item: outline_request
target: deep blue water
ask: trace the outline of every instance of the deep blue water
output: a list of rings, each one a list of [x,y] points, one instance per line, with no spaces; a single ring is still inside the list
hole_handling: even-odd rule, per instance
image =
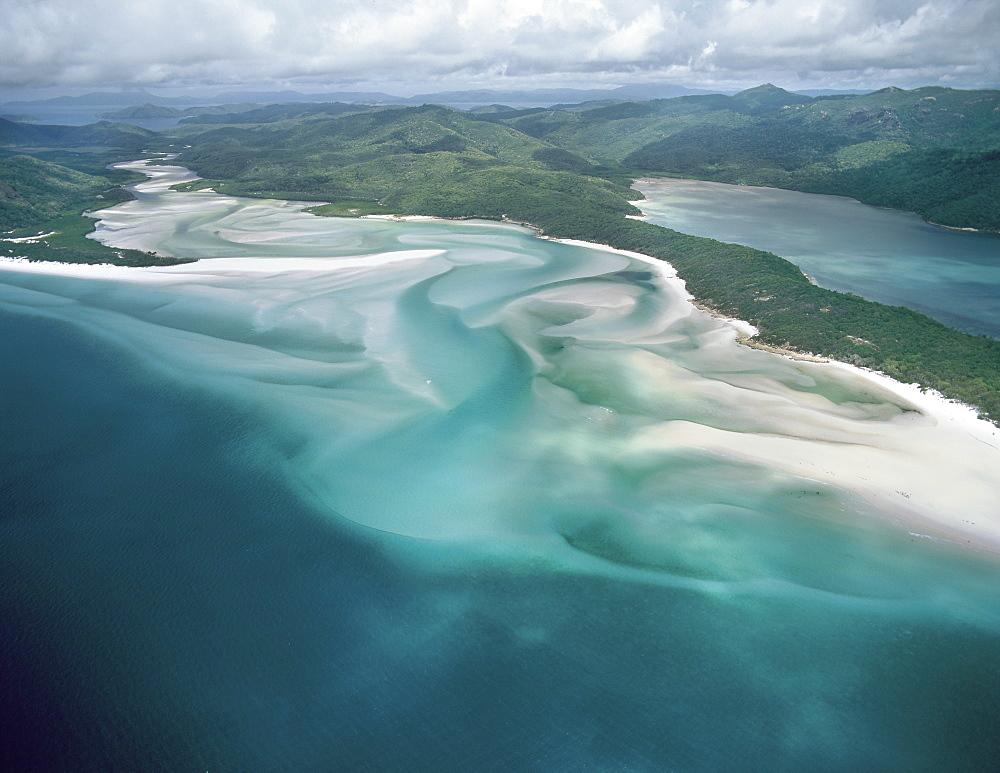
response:
[[[173,276],[177,287],[9,273],[0,320],[0,766],[10,770],[319,771],[991,770],[997,768],[1000,731],[1000,567],[994,557],[917,536],[799,478],[792,488],[760,466],[715,460],[694,449],[628,457],[644,410],[665,410],[684,426],[706,420],[736,436],[775,433],[777,417],[748,417],[755,402],[726,413],[724,381],[712,381],[708,411],[696,395],[704,379],[657,384],[666,408],[643,394],[643,381],[612,382],[631,362],[615,339],[637,330],[643,361],[670,352],[646,334],[672,307],[644,274],[616,272],[619,260],[531,239],[507,226],[308,223],[274,204],[240,203],[247,221],[236,221],[231,199],[220,222],[191,204],[206,233],[182,230],[174,238],[242,244],[243,228],[272,217],[261,251],[283,249],[274,229],[286,223],[285,248],[321,251],[320,237],[342,236],[341,256],[365,249],[450,247],[450,269],[412,259],[388,270],[312,276],[302,269],[219,280],[204,264]],[[718,323],[681,316],[673,336],[687,375],[714,362],[725,378],[759,397],[783,377],[823,416],[822,428],[893,426],[906,419],[852,382],[808,380],[811,366],[721,346]],[[406,537],[343,518],[329,504],[338,498],[368,522],[429,530],[473,519],[476,489],[492,486],[510,504],[506,526],[477,541]],[[595,299],[637,282],[633,312],[590,323],[566,289],[576,265],[585,291],[597,270],[611,273]],[[345,371],[362,348],[349,345],[363,309],[407,345],[402,349],[374,334],[363,340],[381,366]],[[597,425],[596,444],[611,447],[607,462],[572,422]],[[400,351],[413,354],[418,377],[391,367]],[[309,419],[304,428],[277,410],[283,399]],[[423,374],[432,374],[438,402],[425,407]],[[387,430],[346,441],[368,419]],[[533,462],[536,429],[553,448]],[[248,326],[240,288],[259,302]],[[529,355],[545,359],[545,379],[533,377]],[[479,265],[488,243],[508,256]],[[301,482],[318,469],[325,487],[311,490]],[[166,194],[165,201],[200,202],[207,197]],[[384,301],[398,281],[402,303]]]
[[[607,770],[829,769],[988,770],[997,763],[1000,681],[996,621],[962,602],[962,587],[995,586],[1000,574],[992,563],[931,561],[932,598],[918,588],[912,598],[847,597],[734,590],[717,594],[566,571],[534,562],[461,558],[442,548],[371,534],[322,516],[282,484],[281,466],[252,417],[203,393],[164,379],[132,354],[59,322],[4,312],[1,319],[3,513],[0,521],[2,673],[0,766],[13,770]],[[893,571],[870,562],[863,572]]]

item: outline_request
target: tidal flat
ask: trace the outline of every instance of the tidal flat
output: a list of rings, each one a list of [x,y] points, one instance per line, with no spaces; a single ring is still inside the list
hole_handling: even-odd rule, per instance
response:
[[[160,166],[135,201],[101,212],[97,239],[200,261],[146,269],[17,263],[0,264],[0,314],[11,335],[4,336],[5,508],[0,537],[9,562],[0,575],[10,649],[4,657],[24,729],[9,759],[69,767],[413,768],[530,770],[820,767],[981,768],[992,759],[999,722],[996,653],[1000,637],[1000,531],[1000,438],[966,409],[839,365],[797,361],[737,344],[735,327],[695,308],[671,272],[632,254],[538,239],[522,227],[486,222],[347,220],[309,216],[303,204],[168,190],[186,171]]]

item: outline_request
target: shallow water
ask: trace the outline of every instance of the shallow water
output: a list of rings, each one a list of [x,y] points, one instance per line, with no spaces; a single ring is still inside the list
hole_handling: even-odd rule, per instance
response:
[[[738,347],[731,328],[689,306],[680,287],[632,256],[536,239],[519,227],[488,223],[315,219],[295,204],[165,191],[180,174],[168,171],[134,202],[102,213],[100,239],[211,260],[163,269],[0,270],[4,507],[0,530],[5,682],[3,752],[18,767],[147,769],[616,770],[987,766],[999,727],[1000,570],[995,558],[927,536],[935,517],[987,521],[998,482],[993,435],[971,436],[853,373]]]
[[[683,232],[746,245],[776,253],[796,264],[821,286],[893,305],[903,305],[922,312],[950,326],[966,332],[1000,338],[1000,234],[958,231],[928,224],[916,215],[868,206],[847,198],[776,189],[677,179],[649,179],[635,184],[647,200],[639,205],[651,222]]]

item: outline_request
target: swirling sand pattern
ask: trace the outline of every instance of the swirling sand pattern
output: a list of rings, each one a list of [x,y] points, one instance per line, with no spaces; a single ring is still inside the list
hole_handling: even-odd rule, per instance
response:
[[[0,446],[6,511],[0,515],[2,672],[11,697],[0,696],[6,739],[22,769],[329,770],[985,769],[995,754],[1000,575],[995,556],[970,547],[995,548],[999,460],[995,431],[958,407],[833,364],[796,361],[736,344],[734,327],[694,309],[669,270],[636,256],[538,239],[512,224],[317,219],[297,204],[168,191],[185,172],[166,168],[128,204],[101,213],[98,239],[201,259],[188,265],[150,269],[5,263],[0,274],[4,426],[12,439]]]
[[[788,576],[797,582],[837,586],[837,566],[821,581],[804,577],[773,546],[775,533],[812,542],[818,530],[871,530],[878,514],[909,523],[912,530],[994,548],[1000,541],[995,505],[1000,453],[989,425],[943,420],[901,393],[853,370],[791,359],[739,346],[732,327],[692,307],[678,281],[636,255],[536,239],[519,227],[497,224],[323,219],[304,213],[301,203],[239,200],[209,192],[177,193],[168,186],[189,176],[178,167],[159,167],[136,201],[102,212],[96,239],[201,259],[195,264],[149,269],[8,266],[8,292],[30,291],[34,303],[127,342],[182,378],[199,380],[256,405],[289,438],[288,470],[330,510],[364,526],[411,537],[462,540],[557,536],[568,545],[616,562],[722,579]]]

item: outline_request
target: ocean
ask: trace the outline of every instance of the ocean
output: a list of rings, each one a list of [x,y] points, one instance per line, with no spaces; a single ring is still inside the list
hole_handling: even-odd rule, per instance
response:
[[[948,406],[836,366],[797,361],[737,345],[733,327],[692,307],[678,281],[637,256],[536,238],[518,226],[481,222],[346,220],[310,216],[301,204],[168,191],[185,171],[167,168],[139,188],[139,200],[102,212],[98,239],[202,260],[166,269],[0,265],[2,452],[0,614],[0,766],[15,770],[676,770],[843,769],[980,770],[995,768],[1000,717],[1000,562],[981,546],[996,545],[1000,443],[993,429]]]

